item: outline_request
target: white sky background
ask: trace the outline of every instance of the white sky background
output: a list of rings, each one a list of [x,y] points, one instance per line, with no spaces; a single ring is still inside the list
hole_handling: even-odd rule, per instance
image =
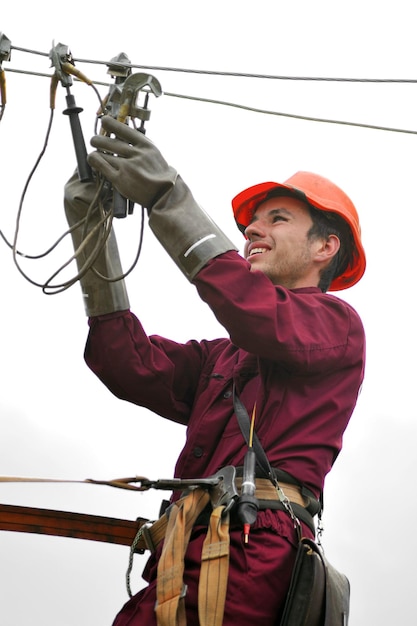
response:
[[[411,487],[416,432],[415,377],[416,324],[412,285],[415,275],[417,136],[266,115],[166,96],[150,100],[151,116],[146,133],[188,183],[199,202],[238,245],[244,244],[233,222],[230,199],[245,187],[266,180],[282,181],[301,168],[328,176],[349,194],[359,210],[369,267],[360,284],[339,294],[357,308],[366,326],[368,349],[366,382],[344,440],[344,448],[326,484],[323,540],[329,560],[348,575],[351,583],[351,626],[414,624],[414,581],[411,573],[416,554],[409,531],[417,510]],[[51,2],[9,3],[2,9],[0,29],[15,46],[49,53],[53,40],[69,45],[74,57],[107,61],[123,50],[135,64],[286,76],[416,79],[415,15],[411,2],[316,1],[282,2],[269,0],[200,2],[161,0],[121,6],[108,2],[90,4],[76,0],[65,8]],[[46,296],[18,273],[9,249],[0,241],[2,297],[0,427],[0,474],[82,480],[88,478],[107,479],[138,474],[153,478],[170,477],[185,436],[182,428],[113,397],[82,361],[87,325],[78,284],[60,295]],[[107,626],[128,597],[124,586],[129,550],[124,547],[86,541],[0,531],[0,625]],[[417,85],[263,80],[149,70],[166,91],[237,103],[280,112],[417,131]],[[158,333],[179,341],[215,337],[225,333],[147,228],[139,265],[127,281],[132,308],[150,333]],[[1,183],[0,228],[12,241],[21,192],[43,145],[49,117],[49,79],[6,72],[8,102],[0,125]],[[18,247],[28,254],[41,253],[67,229],[62,204],[63,185],[76,165],[68,119],[60,113],[66,106],[64,89],[59,87],[52,131],[47,150],[26,194]],[[138,494],[88,485],[2,484],[0,502],[135,519],[156,516],[163,493]],[[44,261],[21,261],[22,268],[35,281],[43,282],[72,254],[69,240]],[[83,111],[81,118],[87,145],[93,132],[98,100],[91,88],[76,82],[71,90]],[[125,267],[129,265],[139,238],[139,208],[132,217],[115,224]],[[3,67],[51,73],[49,58],[15,51]],[[104,65],[76,64],[93,80],[111,82]],[[132,590],[139,590],[144,558],[135,556]],[[98,86],[103,98],[108,89]]]

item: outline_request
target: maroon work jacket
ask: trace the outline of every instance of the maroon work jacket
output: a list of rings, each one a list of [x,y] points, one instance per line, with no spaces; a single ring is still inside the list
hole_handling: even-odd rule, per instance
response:
[[[364,330],[359,316],[349,304],[316,288],[287,289],[273,284],[260,272],[251,271],[248,263],[237,252],[228,252],[214,259],[200,271],[194,282],[202,299],[206,301],[231,338],[202,341],[191,340],[183,344],[155,335],[148,337],[137,319],[129,310],[90,319],[90,330],[85,352],[86,363],[116,396],[144,407],[164,417],[187,426],[187,439],[176,466],[176,476],[184,478],[209,476],[227,464],[242,465],[246,445],[233,410],[232,385],[234,380],[241,399],[250,414],[256,401],[256,431],[272,466],[285,470],[318,495],[323,486],[324,480],[342,446],[342,436],[355,406],[364,375],[365,347]]]

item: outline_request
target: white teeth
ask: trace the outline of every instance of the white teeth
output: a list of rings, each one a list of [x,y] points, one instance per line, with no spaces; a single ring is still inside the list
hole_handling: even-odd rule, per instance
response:
[[[250,257],[251,256],[254,254],[262,253],[266,252],[266,249],[264,248],[253,248],[250,253]]]

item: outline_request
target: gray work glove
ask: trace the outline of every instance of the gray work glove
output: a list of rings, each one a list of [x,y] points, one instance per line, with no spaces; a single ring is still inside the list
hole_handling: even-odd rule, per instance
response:
[[[190,191],[176,171],[167,163],[155,145],[140,132],[106,115],[102,120],[102,127],[108,134],[113,133],[116,138],[100,135],[94,136],[90,143],[99,151],[90,154],[88,160],[91,166],[102,173],[122,195],[147,208],[150,217],[149,225],[164,248],[186,276],[191,281],[210,259],[229,250],[237,250],[236,246],[231,242],[196,202]]]
[[[124,280],[110,282],[102,279],[90,269],[80,277],[80,280],[86,314],[91,317],[122,310],[129,309],[129,303]],[[85,218],[88,209],[96,194],[97,187],[95,182],[81,182],[76,171],[64,187],[64,205],[67,221],[70,228]],[[103,276],[114,278],[121,275],[122,271],[116,239],[113,229],[111,229],[106,244],[93,263],[93,267]],[[87,244],[83,236],[83,225],[81,225],[71,232],[74,249],[76,252],[82,243],[85,246],[77,257],[77,265],[80,272],[85,265],[85,261],[93,254],[100,234],[94,235]],[[88,234],[100,220],[100,214],[96,208],[88,222]]]

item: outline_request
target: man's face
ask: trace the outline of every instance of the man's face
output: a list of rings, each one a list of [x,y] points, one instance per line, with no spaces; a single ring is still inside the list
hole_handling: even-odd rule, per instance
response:
[[[271,198],[260,204],[256,210],[251,223],[247,226],[245,233],[247,240],[245,246],[244,255],[250,264],[252,271],[261,271],[275,284],[290,288],[312,286],[318,286],[318,268],[314,260],[320,242],[316,240],[309,240],[307,234],[313,224],[308,207],[304,202],[292,197],[277,197]]]

